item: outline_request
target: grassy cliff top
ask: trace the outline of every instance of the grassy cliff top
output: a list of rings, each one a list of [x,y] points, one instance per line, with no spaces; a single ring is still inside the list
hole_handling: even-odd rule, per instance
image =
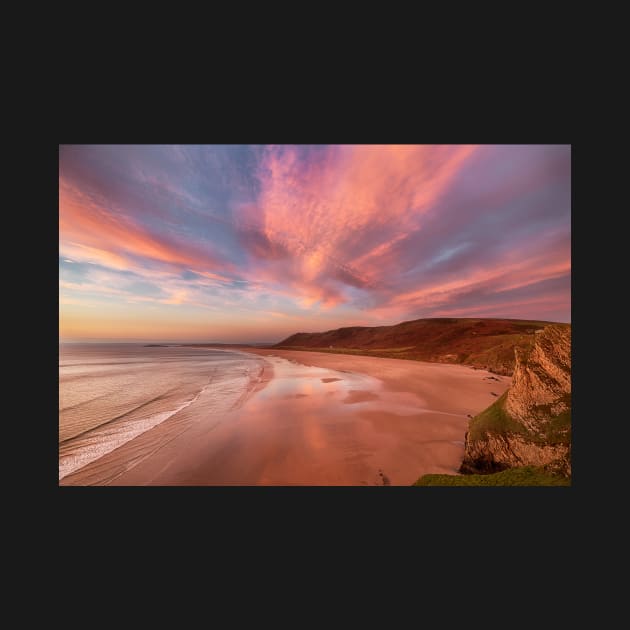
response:
[[[571,480],[561,476],[548,473],[542,468],[531,466],[522,467],[509,469],[501,472],[490,474],[451,475],[441,474],[430,474],[422,476],[413,486],[571,486]]]

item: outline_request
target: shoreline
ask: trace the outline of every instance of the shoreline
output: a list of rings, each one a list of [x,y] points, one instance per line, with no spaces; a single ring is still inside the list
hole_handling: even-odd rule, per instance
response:
[[[58,480],[59,486],[74,485],[107,485],[142,461],[154,455],[167,443],[187,431],[196,420],[195,416],[196,406],[204,392],[203,388],[197,396],[197,400],[177,411],[161,422],[87,464]],[[273,378],[273,365],[261,357],[261,367],[256,376],[250,376],[249,383],[231,409],[236,409],[246,403],[247,399],[264,388]]]
[[[459,365],[476,370],[488,371],[499,376],[512,377],[513,370],[503,369],[496,366],[448,360],[443,361],[436,359],[419,358],[415,356],[397,356],[393,352],[381,349],[356,348],[334,349],[316,347],[286,346],[263,345],[249,346],[241,344],[226,344],[222,345],[202,344],[182,344],[186,347],[197,348],[208,348],[216,350],[227,349],[241,350],[257,352],[258,350],[284,352],[283,351],[322,354],[331,354],[337,356],[359,356],[377,358],[395,359],[425,363],[435,363],[443,365]]]
[[[334,369],[341,371],[354,371],[376,377],[383,381],[388,390],[394,392],[405,392],[415,387],[408,381],[413,375],[424,374],[426,369],[433,370],[439,375],[453,373],[478,375],[481,379],[497,385],[497,390],[503,392],[511,381],[511,375],[502,375],[495,372],[470,365],[454,363],[431,362],[414,359],[391,358],[318,351],[250,347],[247,352],[261,356],[276,356],[299,362],[304,365]],[[451,390],[450,384],[444,384],[446,390]],[[435,393],[431,392],[430,398],[435,399]],[[437,395],[438,400],[443,400],[444,396]],[[508,383],[504,388],[498,384]],[[486,407],[482,407],[477,412],[481,411]],[[494,400],[490,399],[488,405]]]
[[[509,386],[511,379],[467,366],[327,353],[249,347],[237,349],[264,360],[262,373],[239,407],[217,418],[198,418],[177,432],[168,421],[121,447],[113,460],[94,462],[93,470],[80,469],[70,481],[77,484],[150,485],[412,485],[423,473],[455,473],[462,461],[469,418],[485,408]],[[134,453],[145,442],[163,433],[158,446],[142,457],[134,459]],[[104,474],[104,467],[116,465],[116,474]]]

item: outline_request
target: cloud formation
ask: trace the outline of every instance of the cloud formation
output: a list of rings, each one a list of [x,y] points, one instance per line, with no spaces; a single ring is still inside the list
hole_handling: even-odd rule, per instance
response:
[[[570,321],[570,146],[445,145],[439,146],[342,145],[338,146],[113,146],[60,146],[60,293],[67,303],[100,293],[114,299],[152,302],[166,308],[196,307],[224,311],[235,308],[251,315],[266,312],[274,322],[324,314],[329,328],[350,323],[392,323],[405,319],[436,316],[470,316],[513,317]],[[111,273],[106,283],[89,280],[97,271]],[[83,285],[68,280],[71,268],[83,277]]]

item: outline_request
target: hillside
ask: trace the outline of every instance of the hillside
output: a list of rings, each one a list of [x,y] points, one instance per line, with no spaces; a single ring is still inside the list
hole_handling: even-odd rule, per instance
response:
[[[532,348],[526,352],[517,347],[514,373],[511,387],[489,407],[472,419],[466,436],[465,455],[460,471],[464,476],[432,475],[422,477],[415,485],[559,485],[549,476],[567,479],[571,478],[571,326],[550,325],[538,334]],[[529,466],[527,475],[519,473]]]
[[[491,405],[471,420],[466,435],[466,449],[459,475],[425,475],[416,482],[416,486],[501,485],[570,485],[571,473],[571,325],[551,325],[538,334],[534,344],[527,352],[517,348],[514,373],[511,387]]]
[[[571,474],[571,327],[550,326],[538,335],[534,347],[528,352],[516,350],[516,363],[511,388],[491,406],[471,420],[466,440],[466,452],[461,469],[462,473],[492,472],[508,468],[527,465],[542,466],[567,476]]]
[[[433,318],[409,321],[391,326],[342,328],[320,333],[296,333],[273,347],[282,348],[365,355],[446,363],[458,363],[489,370],[502,375],[511,375],[514,368],[516,348],[523,352],[529,351],[533,346],[536,333],[551,322],[507,319],[473,318]],[[566,327],[570,325],[560,324],[557,326]]]

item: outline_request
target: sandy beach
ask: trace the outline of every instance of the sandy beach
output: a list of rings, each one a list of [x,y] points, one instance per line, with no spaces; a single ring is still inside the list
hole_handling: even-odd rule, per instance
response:
[[[265,367],[238,406],[226,413],[204,417],[191,405],[159,425],[63,479],[59,485],[410,485],[425,473],[456,473],[464,454],[464,438],[470,417],[484,409],[508,388],[512,379],[463,366],[313,352],[252,348],[245,351],[265,357]]]

